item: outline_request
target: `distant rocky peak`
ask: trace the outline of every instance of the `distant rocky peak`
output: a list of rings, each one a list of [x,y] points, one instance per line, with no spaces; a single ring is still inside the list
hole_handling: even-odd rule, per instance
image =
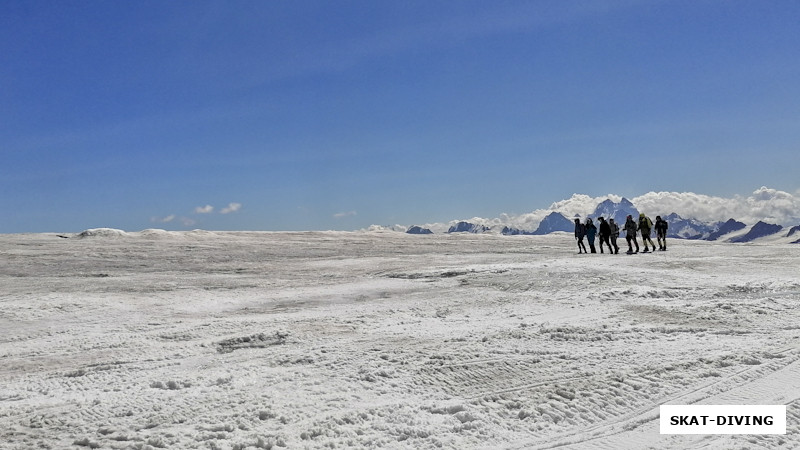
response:
[[[730,218],[729,220],[723,223],[719,224],[718,229],[705,238],[707,240],[716,240],[725,235],[745,228],[747,226],[745,224],[734,219]]]
[[[602,202],[598,204],[596,209],[602,209],[600,208],[607,209],[611,209],[615,208],[618,204],[609,199],[607,199]]]
[[[574,224],[562,214],[557,212],[550,212],[540,223],[538,228],[532,233],[537,235],[548,234],[557,231],[572,231],[574,228]]]
[[[778,233],[784,228],[780,225],[766,223],[762,221],[759,221],[744,235],[733,238],[728,241],[736,243],[750,242],[756,239]]]
[[[406,233],[411,234],[434,234],[431,230],[427,228],[423,228],[417,225],[409,227]]]
[[[622,198],[619,202],[615,202],[610,199],[607,199],[598,204],[593,214],[588,217],[595,219],[599,217],[609,218],[613,218],[616,222],[621,224],[625,222],[627,215],[638,217],[639,213],[638,209],[628,200],[626,198]]]
[[[470,223],[465,221],[460,221],[455,225],[451,226],[447,232],[448,233],[458,233],[462,232],[473,233],[483,233],[489,230],[489,227],[483,225]]]
[[[671,237],[687,239],[705,239],[718,229],[717,225],[704,222],[694,219],[685,219],[678,214],[674,212],[666,216],[662,216],[662,220],[666,221],[668,225],[667,237]]]

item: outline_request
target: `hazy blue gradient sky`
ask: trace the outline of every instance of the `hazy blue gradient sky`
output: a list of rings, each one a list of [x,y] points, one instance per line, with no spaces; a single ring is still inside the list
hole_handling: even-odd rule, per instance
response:
[[[92,227],[255,230],[357,229],[373,224],[409,224],[523,213],[579,193],[595,196],[612,193],[630,197],[663,190],[723,196],[745,195],[763,185],[792,192],[800,189],[800,2],[794,1],[234,1],[2,1],[0,13],[0,232],[77,231]]]

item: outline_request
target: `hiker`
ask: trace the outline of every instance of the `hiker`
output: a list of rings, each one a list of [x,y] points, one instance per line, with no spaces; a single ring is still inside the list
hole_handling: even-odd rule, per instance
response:
[[[666,238],[668,227],[668,223],[659,216],[656,216],[655,230],[657,235],[657,239],[659,246],[659,251],[666,251]]]
[[[611,230],[610,226],[603,217],[599,217],[598,220],[600,222],[599,229],[600,245],[599,243],[600,253],[604,253],[603,248],[604,242],[608,247],[609,253],[614,254],[614,251],[609,240],[611,234]]]
[[[615,222],[614,218],[609,218],[610,236],[610,243],[613,244],[614,250],[613,254],[618,254],[619,248],[617,244],[617,240],[619,236],[620,232],[619,226]]]
[[[631,215],[628,215],[624,227],[625,232],[626,230],[626,240],[628,244],[629,248],[627,254],[633,254],[634,252],[630,242],[634,242],[636,249],[635,253],[639,253],[639,247],[638,243],[636,239],[636,233],[638,228],[636,223],[633,219]]]
[[[648,240],[652,246],[653,253],[656,249],[655,245],[650,237],[653,224],[650,218],[645,215],[644,213],[640,213],[638,226],[642,236],[644,248],[643,253],[650,252],[647,244]]]
[[[594,244],[597,231],[597,229],[593,222],[591,218],[587,218],[585,226],[586,230],[586,234],[590,249],[592,253],[596,253],[596,249]]]
[[[584,237],[586,233],[586,229],[584,225],[580,221],[580,219],[576,218],[574,220],[575,226],[575,230],[574,232],[577,242],[579,250],[579,254],[582,253],[588,253],[585,246],[583,242]]]

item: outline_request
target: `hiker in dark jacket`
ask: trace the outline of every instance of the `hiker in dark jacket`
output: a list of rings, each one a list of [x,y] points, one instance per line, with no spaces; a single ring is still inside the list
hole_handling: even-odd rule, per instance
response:
[[[633,219],[631,215],[628,215],[624,227],[625,232],[626,230],[626,240],[628,244],[629,248],[627,254],[633,254],[634,252],[631,245],[632,241],[635,245],[636,249],[635,253],[639,253],[639,247],[638,243],[636,239],[636,233],[638,228],[636,223]]]
[[[610,226],[603,217],[599,217],[598,219],[600,223],[598,233],[600,238],[600,242],[599,246],[600,250],[600,253],[604,253],[603,248],[604,243],[608,246],[609,252],[613,255],[614,251],[609,240],[611,234],[611,230]]]
[[[613,218],[609,218],[609,225],[611,232],[610,237],[610,241],[612,245],[613,243],[614,249],[614,254],[618,254],[619,248],[617,244],[617,239],[620,233],[620,228],[615,222]]]
[[[649,240],[649,242],[652,246],[652,251],[654,252],[656,247],[652,240],[650,236],[653,225],[651,219],[643,214],[645,213],[640,213],[639,222],[639,229],[641,233],[643,241],[644,248],[643,252],[646,253],[650,251],[647,244]]]
[[[666,238],[668,227],[668,223],[659,216],[656,216],[655,229],[657,235],[657,239],[659,246],[660,251],[666,251]]]
[[[594,245],[596,233],[597,233],[597,229],[593,222],[591,218],[587,218],[585,225],[587,238],[591,252],[592,253],[596,253],[596,249]]]
[[[582,253],[588,253],[584,244],[583,240],[586,234],[586,230],[584,225],[580,222],[579,218],[574,219],[575,225],[575,238],[577,242],[579,250],[579,254]]]

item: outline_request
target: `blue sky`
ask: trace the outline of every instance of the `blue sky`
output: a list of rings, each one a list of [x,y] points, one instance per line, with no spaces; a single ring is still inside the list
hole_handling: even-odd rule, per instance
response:
[[[748,194],[761,185],[799,193],[800,144],[800,2],[790,1],[301,1],[175,2],[151,1],[2,1],[0,7],[0,232],[78,231],[93,227],[242,230],[360,229],[373,224],[409,224],[524,213],[579,193],[596,196],[612,193],[632,197],[651,191],[695,192],[724,197]]]

